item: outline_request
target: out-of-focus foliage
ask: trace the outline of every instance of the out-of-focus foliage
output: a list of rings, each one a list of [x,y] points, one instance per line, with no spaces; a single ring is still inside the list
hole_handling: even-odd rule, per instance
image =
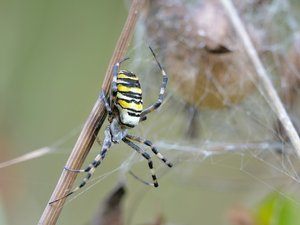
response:
[[[53,153],[44,157],[4,168],[0,169],[0,199],[3,212],[9,224],[36,224],[47,202],[80,130],[81,125],[87,117],[98,95],[106,69],[127,14],[126,3],[121,1],[97,1],[63,0],[46,1],[34,0],[0,0],[0,148],[0,162],[6,161],[45,146],[51,146]],[[90,219],[90,215],[85,213],[80,214],[78,209],[73,208],[72,212],[65,209],[60,224],[83,224]]]
[[[277,192],[270,193],[258,206],[256,214],[256,225],[292,225],[299,224],[300,220],[300,213],[299,215],[300,208],[299,204],[296,199],[292,198],[293,197],[283,195]]]

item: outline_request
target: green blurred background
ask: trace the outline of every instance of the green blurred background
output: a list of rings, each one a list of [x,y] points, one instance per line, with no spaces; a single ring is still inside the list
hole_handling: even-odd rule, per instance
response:
[[[36,224],[50,196],[74,142],[98,95],[106,69],[127,14],[127,7],[124,1],[103,1],[61,0],[57,1],[35,0],[0,0],[0,134],[1,162],[21,155],[45,146],[52,145],[59,140],[74,131],[70,142],[63,141],[67,148],[59,145],[61,154],[57,153],[9,167],[1,169],[1,186],[0,203],[4,218],[0,224],[14,224]],[[70,209],[71,219],[66,220],[62,217],[60,224],[84,224],[93,213],[85,213],[86,217]]]

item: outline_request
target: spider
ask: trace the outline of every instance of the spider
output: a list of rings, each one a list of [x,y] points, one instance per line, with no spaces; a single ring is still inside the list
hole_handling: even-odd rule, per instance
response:
[[[159,108],[163,101],[166,87],[168,80],[168,76],[158,60],[152,48],[148,46],[162,74],[162,83],[160,89],[158,100],[147,108],[143,110],[142,90],[137,75],[127,70],[119,70],[121,63],[130,58],[126,58],[116,63],[113,68],[113,77],[111,89],[110,99],[106,99],[103,89],[101,93],[101,99],[103,99],[108,115],[108,120],[110,124],[107,126],[104,132],[104,139],[101,151],[89,165],[84,169],[77,170],[65,167],[66,170],[79,173],[87,173],[86,176],[78,186],[66,195],[49,203],[49,205],[63,198],[67,197],[86,185],[89,180],[96,169],[105,157],[109,148],[114,144],[118,144],[122,141],[128,145],[144,157],[148,162],[148,166],[150,170],[153,182],[151,186],[158,187],[157,177],[155,173],[151,156],[132,141],[134,141],[148,146],[157,157],[165,164],[169,167],[173,166],[156,148],[152,143],[152,142],[146,139],[128,134],[128,129],[134,128],[141,122],[147,119],[147,114],[148,114]]]

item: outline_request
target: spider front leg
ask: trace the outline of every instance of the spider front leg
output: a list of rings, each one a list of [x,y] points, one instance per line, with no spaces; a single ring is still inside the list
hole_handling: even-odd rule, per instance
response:
[[[102,90],[101,93],[101,98],[104,102],[108,115],[110,118],[112,115],[112,110],[110,106],[107,98],[106,98],[104,90]]]
[[[149,47],[149,48],[152,53],[152,54],[156,61],[159,68],[160,68],[162,75],[162,84],[161,84],[159,96],[157,102],[145,109],[141,114],[141,120],[139,121],[143,121],[146,120],[146,115],[151,112],[159,108],[162,103],[164,99],[164,95],[165,91],[168,81],[168,77],[165,71],[160,63],[157,58],[154,52],[150,46]]]
[[[111,105],[115,105],[115,101],[117,96],[118,89],[117,91],[117,78],[119,71],[120,66],[123,61],[124,63],[124,61],[129,59],[128,57],[116,63],[113,67],[113,72],[112,70],[113,76],[111,87]]]
[[[154,170],[153,165],[153,163],[149,154],[141,150],[140,147],[135,144],[125,137],[125,138],[121,139],[132,148],[135,150],[145,158],[148,162],[148,166],[150,170],[152,176],[153,184],[154,187],[158,187],[157,177]]]
[[[79,173],[85,172],[88,173],[87,175],[80,184],[77,188],[82,188],[88,181],[96,169],[101,163],[102,161],[105,157],[108,150],[111,146],[112,145],[110,132],[108,126],[105,131],[105,137],[103,145],[101,151],[95,158],[92,163],[91,163],[84,169],[80,170],[76,170],[70,169],[65,167],[66,170]],[[73,193],[75,190],[74,188]]]
[[[84,187],[89,180],[96,169],[101,163],[102,161],[105,157],[108,150],[111,146],[112,144],[111,140],[111,136],[110,132],[109,127],[107,127],[104,133],[105,135],[104,141],[101,151],[95,158],[92,163],[91,163],[84,169],[79,169],[79,170],[67,168],[67,167],[64,168],[65,170],[73,172],[80,173],[86,172],[87,174],[86,176],[78,186],[70,192],[64,196],[60,198],[50,202],[49,204],[53,204],[53,203],[58,201],[69,196],[77,191],[81,188]]]
[[[152,143],[152,142],[146,139],[144,139],[140,137],[135,136],[127,134],[127,136],[126,137],[130,139],[146,145],[150,147],[153,153],[165,164],[169,167],[171,168],[173,165],[172,163],[168,162],[168,161],[156,148]]]

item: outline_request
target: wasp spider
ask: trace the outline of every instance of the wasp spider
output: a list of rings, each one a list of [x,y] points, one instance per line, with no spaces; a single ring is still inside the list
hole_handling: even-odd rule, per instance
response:
[[[50,203],[51,204],[63,198],[67,197],[86,185],[89,180],[96,169],[105,157],[108,150],[113,144],[124,142],[144,157],[148,162],[148,166],[151,173],[154,187],[158,187],[157,177],[155,173],[150,155],[133,142],[134,141],[148,146],[159,159],[169,167],[173,165],[160,153],[158,151],[151,141],[135,136],[128,134],[128,129],[133,128],[146,119],[147,114],[159,108],[163,100],[166,87],[168,80],[168,76],[159,62],[154,52],[150,46],[149,48],[162,73],[162,82],[159,95],[158,100],[147,108],[143,110],[142,90],[137,75],[127,70],[119,70],[120,64],[129,58],[126,58],[114,65],[113,70],[113,78],[111,88],[110,102],[105,96],[103,90],[101,93],[101,99],[103,99],[108,115],[109,127],[108,125],[104,132],[104,139],[101,151],[87,167],[86,169],[76,170],[68,168],[65,168],[66,170],[79,173],[83,172],[87,173],[86,177],[82,181],[79,186],[65,196]]]

